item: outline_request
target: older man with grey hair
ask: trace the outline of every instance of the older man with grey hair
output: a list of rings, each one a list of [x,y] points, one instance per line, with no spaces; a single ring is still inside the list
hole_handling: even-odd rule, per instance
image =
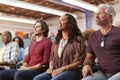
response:
[[[116,13],[113,7],[109,5],[105,4],[101,4],[98,6],[98,10],[96,14],[96,22],[99,27],[100,25],[100,29],[94,33],[90,35],[89,39],[88,40],[88,45],[86,53],[86,57],[84,61],[82,72],[83,76],[83,79],[81,80],[120,80],[120,36],[119,38],[120,32],[120,27],[116,27],[112,25],[114,17],[115,17]],[[98,59],[99,65],[99,71],[93,74],[92,69],[93,63],[94,65],[94,61],[95,55]]]
[[[17,43],[16,42],[12,42],[12,35],[10,31],[5,31],[1,33],[2,41],[3,44],[0,49],[0,70],[5,69],[11,69],[15,68],[15,64],[17,63],[19,55],[19,47]]]

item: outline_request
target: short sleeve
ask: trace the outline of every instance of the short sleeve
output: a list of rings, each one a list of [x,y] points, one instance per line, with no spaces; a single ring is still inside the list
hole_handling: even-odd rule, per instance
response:
[[[92,35],[90,35],[88,39],[88,43],[86,51],[86,53],[91,53],[92,55],[93,51],[91,47],[93,45],[91,44],[92,42],[91,43],[92,39],[91,41]]]

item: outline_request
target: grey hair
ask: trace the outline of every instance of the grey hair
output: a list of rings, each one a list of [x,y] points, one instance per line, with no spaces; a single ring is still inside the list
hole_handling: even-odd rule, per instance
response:
[[[112,20],[113,22],[115,15],[116,17],[116,13],[113,7],[107,4],[101,4],[97,7],[104,7],[105,8],[105,12],[110,15],[112,16]]]

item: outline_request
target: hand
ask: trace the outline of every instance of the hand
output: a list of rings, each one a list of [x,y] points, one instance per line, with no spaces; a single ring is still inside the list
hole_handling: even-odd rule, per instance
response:
[[[17,70],[30,70],[30,67],[21,66],[20,69]]]
[[[51,74],[53,71],[53,69],[49,68],[48,68],[46,72],[46,73]]]
[[[63,72],[62,68],[59,68],[55,70],[52,72],[52,77],[54,77],[58,74],[62,72]]]
[[[90,65],[85,65],[82,70],[82,74],[84,78],[85,77],[89,75],[89,74],[92,75],[93,75],[92,69],[91,69]]]

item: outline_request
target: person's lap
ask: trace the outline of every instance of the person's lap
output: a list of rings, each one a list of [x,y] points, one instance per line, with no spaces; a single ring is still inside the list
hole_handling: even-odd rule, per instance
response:
[[[117,73],[108,79],[109,80],[120,80],[120,72]]]
[[[41,74],[36,76],[33,80],[79,80],[83,77],[82,76],[80,71],[65,71],[61,73],[52,78],[50,74],[44,73]]]
[[[22,79],[28,80],[32,80],[32,78],[41,73],[43,72],[39,70],[19,70],[21,71],[14,69],[10,69],[12,70],[1,70],[0,73],[0,80],[22,80],[20,79],[24,80]]]
[[[120,72],[119,72],[112,76],[105,75],[101,72],[96,72],[96,73],[90,76],[88,76],[82,79],[83,80],[120,80]]]
[[[86,77],[81,80],[107,80],[106,76],[101,72],[97,72],[92,75]]]
[[[7,70],[1,70],[0,73],[0,80],[13,80],[14,76],[14,74],[19,70],[13,69],[9,70],[5,69]]]
[[[80,71],[63,71],[65,72],[61,73],[50,80],[79,80],[83,77],[82,76]]]
[[[43,73],[42,73],[34,77],[33,80],[51,80],[51,78],[52,78],[50,74],[48,74],[45,72]]]
[[[19,70],[21,71],[17,71],[14,76],[14,80],[31,80],[37,75],[43,72],[39,70]]]

